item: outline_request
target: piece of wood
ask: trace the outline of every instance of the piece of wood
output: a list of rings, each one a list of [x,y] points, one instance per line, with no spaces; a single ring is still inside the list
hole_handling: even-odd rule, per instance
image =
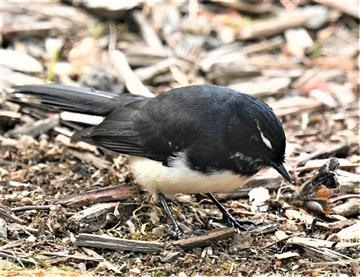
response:
[[[0,239],[7,239],[7,233],[8,235],[7,228],[7,223],[1,216],[0,218]]]
[[[0,257],[11,261],[21,263],[19,264],[24,264],[34,266],[34,265],[37,266],[37,262],[33,259],[29,258],[25,258],[19,257],[12,253],[13,252],[1,250],[0,253]]]
[[[359,214],[360,203],[360,199],[354,198],[349,199],[349,200],[342,204],[332,208],[332,212],[335,214],[340,215],[346,217],[350,217],[355,216],[358,214]]]
[[[312,0],[315,2],[320,4],[337,10],[354,17],[358,19],[360,18],[359,7],[359,1],[357,0],[336,1],[322,0]]]
[[[321,109],[320,108],[323,104],[319,101],[315,99],[299,96],[291,96],[282,99],[276,102],[271,105],[275,113],[279,116],[292,115],[301,113],[305,111],[317,109]]]
[[[36,137],[40,135],[41,134],[45,133],[53,128],[59,124],[59,118],[58,116],[54,116],[49,118],[39,120],[31,124],[26,124],[20,127],[10,131],[8,133],[9,136],[15,138],[25,135],[27,136]]]
[[[101,170],[102,169],[106,169],[110,167],[112,163],[104,159],[98,157],[92,154],[93,153],[74,151],[75,150],[71,151],[70,151],[75,157],[79,159],[83,162],[91,164],[95,167]]]
[[[342,240],[355,240],[359,238],[360,236],[360,222],[356,222],[356,223],[346,228],[342,228],[342,230],[337,233],[336,236]]]
[[[82,141],[75,142],[71,141],[71,137],[61,134],[60,134],[55,137],[55,141],[59,142],[65,145],[70,148],[74,149],[87,151],[91,152],[95,154],[99,154],[99,151],[98,151],[96,146],[92,145]]]
[[[100,262],[104,260],[103,258],[93,257],[86,256],[82,255],[72,255],[62,252],[41,252],[42,255],[47,256],[64,257],[68,259],[81,260],[85,261],[89,261]]]
[[[319,169],[323,164],[330,160],[330,158],[326,158],[328,159],[312,159],[307,161],[304,166],[295,168],[294,171],[298,171],[299,172],[307,170],[305,171],[307,171]],[[353,163],[348,160],[343,158],[339,158],[338,160],[339,164],[339,168],[354,169],[358,167],[360,167],[360,164],[358,163]]]
[[[274,18],[267,19],[262,21],[251,24],[244,26],[239,30],[238,37],[241,39],[245,40],[264,37],[268,37],[273,35],[278,34],[287,29],[295,28],[304,26],[308,18],[307,14],[300,12],[292,12],[290,13],[286,13]]]
[[[58,205],[31,205],[29,206],[23,206],[11,208],[11,211],[14,212],[24,211],[35,210],[33,211],[42,210],[49,210],[59,208],[61,207]]]
[[[248,56],[252,54],[278,49],[284,44],[283,38],[279,36],[273,38],[244,46],[243,44],[238,42],[229,45],[225,45],[208,52],[206,56],[200,61],[200,66],[202,70],[207,72],[211,69],[214,64],[221,63],[232,63],[240,59],[244,59],[244,56]]]
[[[174,246],[179,246],[184,249],[192,249],[198,247],[202,247],[207,246],[216,241],[231,238],[236,232],[237,231],[233,228],[222,228],[224,229],[220,229],[212,231],[205,235],[199,236],[193,236],[189,238],[171,242],[171,244],[176,245]]]
[[[137,22],[140,29],[142,35],[148,46],[149,46],[155,50],[159,49],[163,49],[164,47],[154,28],[140,11],[137,11],[132,14]]]
[[[144,82],[149,80],[156,76],[158,74],[162,72],[168,71],[173,64],[174,66],[177,62],[176,59],[172,58],[168,58],[152,65],[147,67],[143,67],[135,70],[134,71],[139,78],[140,80]]]
[[[8,221],[17,223],[21,224],[25,224],[25,221],[22,219],[21,219],[13,214],[9,211],[4,208],[1,208],[0,206],[0,216],[3,218],[8,220]]]
[[[313,247],[318,247],[316,248],[322,247],[339,249],[352,247],[360,245],[360,242],[339,242],[312,238],[302,237],[292,237],[287,240],[287,243],[291,244],[304,245],[305,245]],[[357,226],[353,225],[354,229],[356,229],[356,227],[359,227],[359,223]]]
[[[104,202],[110,202],[124,200],[133,198],[137,194],[138,188],[134,186],[120,185],[118,186],[108,187],[90,191],[83,193],[69,196],[61,200],[60,203],[64,205],[79,206],[85,206],[91,204],[99,203]]]
[[[162,251],[164,248],[164,243],[158,242],[152,242],[144,241],[132,240],[117,238],[105,235],[97,235],[82,233],[77,238],[75,242],[75,246],[80,246],[100,248],[107,249],[128,251],[146,253],[152,253]]]
[[[221,4],[228,7],[236,9],[240,11],[249,13],[254,14],[261,14],[274,12],[275,8],[275,7],[271,2],[263,1],[259,2],[261,3],[253,3],[250,1],[238,1],[218,0],[213,0],[211,1],[217,4]]]
[[[114,202],[115,203],[99,203],[78,212],[73,215],[68,219],[70,220],[74,220],[80,222],[87,218],[99,218],[104,214],[108,213],[116,207],[118,203]]]
[[[298,253],[289,251],[290,252],[287,252],[279,254],[275,254],[275,258],[278,260],[288,259],[290,258],[297,257],[301,256]]]
[[[299,168],[300,166],[304,166],[308,161],[313,160],[325,155],[330,157],[334,156],[338,153],[346,152],[350,147],[349,143],[340,143],[338,144],[324,144],[322,145],[318,144],[317,146],[317,150],[307,155],[303,158],[299,159],[296,163],[295,168]]]
[[[130,67],[124,54],[119,50],[114,50],[110,51],[110,58],[113,65],[121,81],[125,83],[126,87],[130,93],[144,96],[149,97],[154,97],[155,95],[148,90],[142,83],[138,77]]]
[[[250,95],[258,97],[270,96],[278,94],[285,92],[288,88],[291,82],[291,78],[287,77],[268,77],[260,76],[262,77],[257,77],[244,81],[232,83],[229,87],[242,92],[245,92]]]

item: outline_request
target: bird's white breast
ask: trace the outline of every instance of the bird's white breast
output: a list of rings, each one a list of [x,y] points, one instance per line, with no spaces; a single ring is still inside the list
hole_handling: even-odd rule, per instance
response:
[[[130,166],[137,182],[145,188],[149,193],[154,194],[160,192],[171,198],[178,193],[199,193],[222,192],[228,192],[244,185],[250,178],[235,174],[230,171],[224,171],[207,174],[190,169],[182,159],[175,160],[170,167],[165,166],[160,162],[140,157],[130,157]]]

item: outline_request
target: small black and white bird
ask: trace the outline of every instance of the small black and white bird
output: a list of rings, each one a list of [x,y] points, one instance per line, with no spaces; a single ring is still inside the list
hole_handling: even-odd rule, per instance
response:
[[[137,182],[148,192],[157,196],[174,226],[173,233],[179,237],[182,233],[175,220],[166,201],[166,197],[171,198],[178,193],[206,193],[220,210],[226,223],[242,230],[242,224],[233,217],[215,198],[212,193],[219,192],[228,192],[244,185],[256,172],[265,167],[273,167],[287,180],[291,183],[291,178],[283,165],[286,142],[285,134],[281,123],[269,106],[259,99],[225,87],[209,85],[197,85],[173,89],[154,98],[125,94],[120,95],[115,93],[53,84],[54,85],[32,85],[15,87],[15,92],[38,97],[42,106],[53,109],[102,116],[106,117],[99,125],[87,128],[76,134],[76,138],[115,152],[129,155],[130,166]]]

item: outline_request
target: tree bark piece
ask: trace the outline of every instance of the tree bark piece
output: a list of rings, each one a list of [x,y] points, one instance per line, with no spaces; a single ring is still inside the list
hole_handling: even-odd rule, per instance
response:
[[[12,137],[19,137],[23,135],[27,135],[32,137],[36,137],[43,133],[45,133],[59,124],[59,118],[57,115],[56,117],[52,117],[44,119],[39,120],[35,122],[32,124],[27,124],[23,126],[13,130],[7,133]]]
[[[193,236],[189,238],[176,241],[172,242],[173,245],[179,246],[184,249],[191,249],[197,247],[202,247],[207,246],[216,241],[224,239],[227,239],[233,236],[236,232],[237,231],[233,228],[222,228],[224,229],[220,229],[212,231],[205,235],[199,236]]]
[[[83,206],[91,204],[106,202],[120,201],[121,200],[131,199],[135,196],[138,189],[134,186],[120,185],[116,186],[98,189],[99,190],[94,190],[79,194],[68,197],[60,201],[61,204],[66,205],[79,206]]]
[[[78,237],[75,242],[75,246],[82,246],[100,248],[118,250],[130,251],[134,252],[151,253],[158,252],[164,249],[164,243],[158,242],[152,242],[144,241],[132,240],[117,238],[105,235],[95,235],[82,233]]]

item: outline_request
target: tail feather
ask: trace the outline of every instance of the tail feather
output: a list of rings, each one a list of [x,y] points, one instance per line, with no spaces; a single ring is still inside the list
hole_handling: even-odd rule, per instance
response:
[[[44,107],[61,111],[66,111],[89,114],[91,115],[106,116],[121,105],[137,100],[144,97],[131,95],[118,94],[111,92],[102,91],[89,88],[84,88],[69,86],[54,84],[49,85],[32,85],[18,86],[14,87],[15,91],[13,92],[28,95],[32,95],[40,100],[40,105]]]

